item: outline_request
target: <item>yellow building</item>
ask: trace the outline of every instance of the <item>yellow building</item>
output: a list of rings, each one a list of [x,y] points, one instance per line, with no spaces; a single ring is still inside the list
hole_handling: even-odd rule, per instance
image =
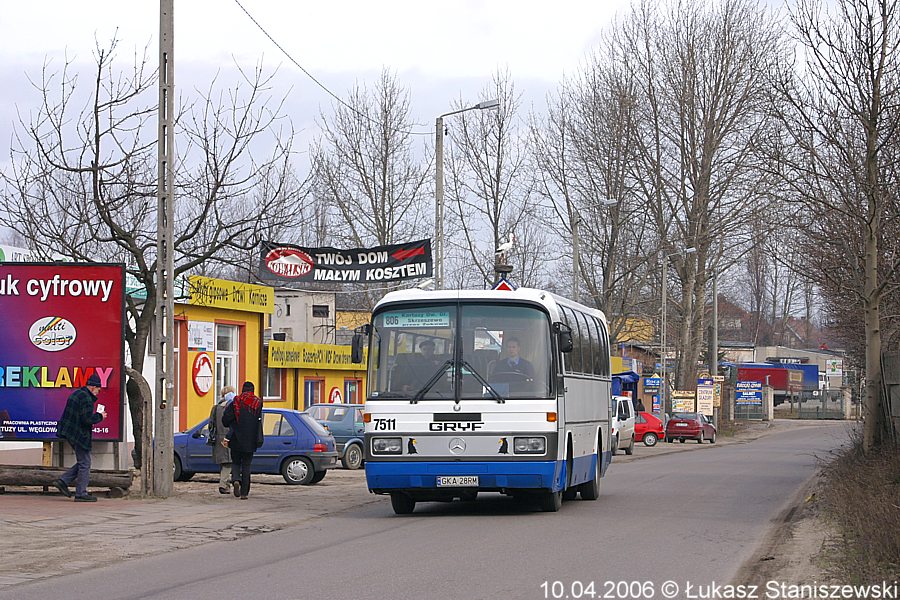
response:
[[[351,362],[351,346],[281,341],[272,339],[269,343],[267,354],[267,367],[270,377],[280,377],[284,392],[281,406],[302,410],[315,403],[363,403],[365,396],[365,364],[355,364]]]
[[[176,408],[178,429],[182,431],[206,418],[222,387],[232,384],[239,393],[241,384],[249,380],[255,384],[257,395],[264,397],[268,392],[266,382],[261,376],[264,372],[262,334],[266,315],[274,310],[274,290],[270,287],[190,275],[188,301],[175,305],[175,350],[177,399]]]
[[[611,330],[618,332],[615,338],[616,343],[625,342],[629,342],[643,344],[649,344],[656,338],[657,332],[652,320],[641,317],[628,317],[622,322],[621,318],[613,317],[611,325]]]

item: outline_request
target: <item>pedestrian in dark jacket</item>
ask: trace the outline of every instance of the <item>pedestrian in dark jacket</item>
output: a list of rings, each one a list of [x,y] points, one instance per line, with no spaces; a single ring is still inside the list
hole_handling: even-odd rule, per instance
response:
[[[75,453],[76,463],[52,483],[66,497],[72,496],[68,486],[74,481],[76,485],[75,502],[96,502],[97,498],[87,492],[90,477],[92,438],[93,425],[105,419],[107,415],[103,406],[98,404],[99,411],[95,412],[94,403],[101,388],[100,377],[95,373],[88,378],[85,386],[76,390],[69,396],[62,416],[57,425],[57,436],[68,441]]]
[[[249,494],[251,465],[253,454],[263,443],[262,418],[262,400],[254,394],[254,384],[248,380],[242,384],[242,392],[224,411],[222,422],[224,426],[232,428],[226,439],[226,446],[231,450],[232,462],[232,483],[234,496],[246,500]]]

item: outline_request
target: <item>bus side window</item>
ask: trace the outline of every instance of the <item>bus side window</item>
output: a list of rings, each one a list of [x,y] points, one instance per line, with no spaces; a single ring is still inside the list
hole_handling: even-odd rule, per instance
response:
[[[602,332],[604,328],[600,321],[596,317],[592,317],[593,324],[592,325],[593,341],[594,373],[599,376],[607,376],[604,356],[605,343],[604,345]]]
[[[582,333],[574,312],[566,307],[561,307],[565,320],[572,330],[573,344],[573,350],[566,355],[567,367],[567,371],[571,373],[579,373],[583,372],[582,352]]]

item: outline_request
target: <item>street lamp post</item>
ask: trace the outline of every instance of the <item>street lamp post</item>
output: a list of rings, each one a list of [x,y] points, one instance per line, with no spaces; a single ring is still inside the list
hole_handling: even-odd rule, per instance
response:
[[[481,102],[469,107],[445,113],[436,118],[435,129],[435,160],[436,164],[435,179],[435,230],[434,241],[435,266],[434,271],[435,289],[444,289],[444,235],[443,231],[444,211],[444,202],[443,149],[444,127],[443,119],[448,116],[472,110],[481,110],[498,108],[500,104],[499,100],[495,99]]]
[[[572,299],[579,303],[579,275],[581,271],[580,250],[580,243],[578,229],[580,221],[579,215],[573,214],[571,227],[572,231],[572,249],[573,253],[572,284]],[[603,199],[596,204],[585,207],[585,210],[601,207],[609,207],[618,203],[613,199]],[[571,209],[574,211],[574,205]]]
[[[668,254],[663,254],[661,258],[662,263],[661,276],[662,274],[661,289],[661,324],[660,341],[661,349],[660,353],[661,357],[660,417],[666,414],[668,391],[667,366],[667,344],[666,340],[667,322],[667,266],[670,257],[691,254],[696,252],[696,248],[690,247],[681,251]]]

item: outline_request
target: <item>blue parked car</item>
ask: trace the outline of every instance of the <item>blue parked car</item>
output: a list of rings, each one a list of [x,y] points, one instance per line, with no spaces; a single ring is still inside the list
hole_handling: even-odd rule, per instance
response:
[[[336,450],[334,437],[314,419],[302,412],[288,409],[263,408],[264,443],[255,453],[252,463],[252,474],[281,474],[289,485],[309,485],[317,483],[323,479],[328,469],[336,467],[338,454]],[[174,477],[176,481],[187,481],[196,473],[219,473],[221,467],[212,460],[212,446],[208,445],[208,418],[187,431],[174,435]]]
[[[305,411],[331,432],[335,439],[338,453],[344,468],[349,469],[359,469],[363,462],[364,453],[363,448],[364,425],[363,420],[363,405],[359,404],[313,404]]]

